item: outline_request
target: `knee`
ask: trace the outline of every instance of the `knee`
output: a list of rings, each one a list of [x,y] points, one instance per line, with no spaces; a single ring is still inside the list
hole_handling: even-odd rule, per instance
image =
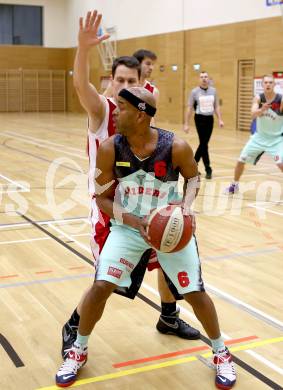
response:
[[[102,302],[106,301],[114,290],[116,286],[113,284],[109,282],[105,281],[94,281],[94,282],[91,288],[90,293],[91,297],[96,300]]]
[[[193,307],[198,306],[203,306],[207,304],[207,300],[208,296],[205,292],[201,291],[195,291],[197,292],[192,292],[184,295],[184,299]]]

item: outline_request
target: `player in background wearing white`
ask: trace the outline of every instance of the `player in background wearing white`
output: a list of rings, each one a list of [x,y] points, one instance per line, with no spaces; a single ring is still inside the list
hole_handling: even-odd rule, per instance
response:
[[[145,49],[138,49],[133,55],[139,62],[141,66],[141,73],[140,77],[139,84],[152,93],[155,98],[157,106],[158,105],[159,95],[159,89],[147,79],[151,77],[152,72],[154,68],[157,57],[155,53],[149,50]],[[109,97],[113,97],[113,92],[112,83],[109,83],[106,89],[103,94],[104,96]],[[153,125],[154,119],[153,117],[151,125]]]
[[[151,92],[155,98],[156,102],[157,106],[158,105],[159,95],[159,91],[157,87],[148,80],[151,76],[152,72],[154,69],[155,63],[157,59],[157,57],[155,53],[149,50],[145,49],[139,49],[132,55],[140,62],[141,66],[141,68],[140,85]]]
[[[114,61],[112,71],[112,82],[113,98],[108,98],[99,94],[96,89],[89,81],[89,58],[90,50],[109,37],[105,34],[97,38],[97,33],[102,17],[95,12],[88,12],[85,21],[81,17],[78,41],[78,47],[75,59],[74,68],[74,84],[80,99],[81,103],[88,115],[88,146],[90,166],[89,173],[89,191],[92,197],[92,249],[95,261],[96,261],[109,233],[110,221],[108,216],[98,210],[95,199],[94,180],[97,148],[101,142],[108,138],[115,133],[115,128],[112,115],[116,107],[117,97],[121,89],[139,85],[139,75],[140,65],[135,57],[120,57]],[[179,318],[179,312],[176,307],[176,300],[170,291],[164,277],[163,273],[159,270],[159,288],[162,304],[162,311],[157,326],[158,330],[164,334],[168,333],[173,334],[186,339],[196,339],[200,337],[200,332],[189,325]],[[63,328],[62,333],[63,338],[62,353],[64,359],[66,356],[66,352],[70,347],[76,338],[80,315],[81,308],[84,298],[88,291],[87,289],[80,302]]]

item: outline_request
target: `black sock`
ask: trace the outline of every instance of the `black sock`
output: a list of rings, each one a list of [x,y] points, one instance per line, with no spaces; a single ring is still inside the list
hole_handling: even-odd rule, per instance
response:
[[[176,302],[170,303],[161,302],[161,307],[162,309],[161,313],[162,315],[167,316],[174,315],[177,309],[176,308]]]
[[[78,314],[77,309],[77,307],[72,314],[68,322],[70,326],[79,326],[80,315]]]

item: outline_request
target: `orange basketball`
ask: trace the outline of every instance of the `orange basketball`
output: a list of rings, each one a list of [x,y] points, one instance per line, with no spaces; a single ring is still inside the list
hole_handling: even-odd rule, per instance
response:
[[[153,210],[150,215],[148,221],[147,233],[150,237],[150,242],[153,248],[162,252],[170,253],[179,251],[185,247],[189,242],[193,234],[192,219],[190,215],[183,215],[183,211],[181,207],[177,205],[168,205]]]

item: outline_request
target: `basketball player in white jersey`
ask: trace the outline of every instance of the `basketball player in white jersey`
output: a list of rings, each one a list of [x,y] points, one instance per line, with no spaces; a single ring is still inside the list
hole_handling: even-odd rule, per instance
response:
[[[138,49],[133,55],[139,62],[141,66],[141,72],[139,82],[140,86],[142,86],[146,89],[150,91],[153,95],[157,105],[159,98],[159,91],[157,87],[148,80],[150,77],[154,68],[155,63],[157,59],[157,57],[155,53],[149,50],[145,49]],[[113,97],[113,90],[112,83],[109,84],[103,94],[104,96],[109,97]],[[153,117],[152,120],[153,123]]]
[[[112,78],[113,98],[108,98],[99,94],[94,86],[89,82],[89,58],[90,50],[104,40],[108,38],[108,35],[97,36],[97,32],[101,21],[101,16],[95,12],[88,12],[85,20],[80,19],[80,26],[78,40],[78,47],[75,59],[74,68],[74,85],[76,89],[82,105],[85,109],[88,115],[88,148],[90,165],[89,174],[89,191],[92,197],[92,238],[91,245],[95,263],[96,262],[109,233],[110,227],[109,217],[103,213],[97,208],[95,200],[94,181],[97,148],[100,143],[115,133],[115,126],[113,120],[112,114],[116,107],[117,98],[121,89],[139,85],[140,65],[135,57],[119,57],[114,61],[112,69]],[[157,328],[160,332],[174,334],[182,338],[189,339],[196,339],[200,337],[199,331],[191,327],[177,316],[180,314],[176,307],[176,300],[169,289],[162,272],[158,270],[159,274],[159,287],[161,299],[162,309],[161,315],[157,324]],[[64,327],[62,332],[63,338],[62,355],[65,359],[67,349],[72,345],[76,337],[80,316],[81,307],[86,291],[79,304]],[[137,285],[132,297],[129,291],[123,294],[132,298],[137,293],[139,285]],[[133,285],[138,283],[133,281]]]
[[[151,92],[155,98],[156,103],[158,104],[159,95],[159,91],[157,87],[154,85],[147,79],[151,77],[151,76],[157,57],[155,53],[149,50],[144,49],[140,49],[133,54],[133,56],[137,58],[141,65],[140,85]]]

